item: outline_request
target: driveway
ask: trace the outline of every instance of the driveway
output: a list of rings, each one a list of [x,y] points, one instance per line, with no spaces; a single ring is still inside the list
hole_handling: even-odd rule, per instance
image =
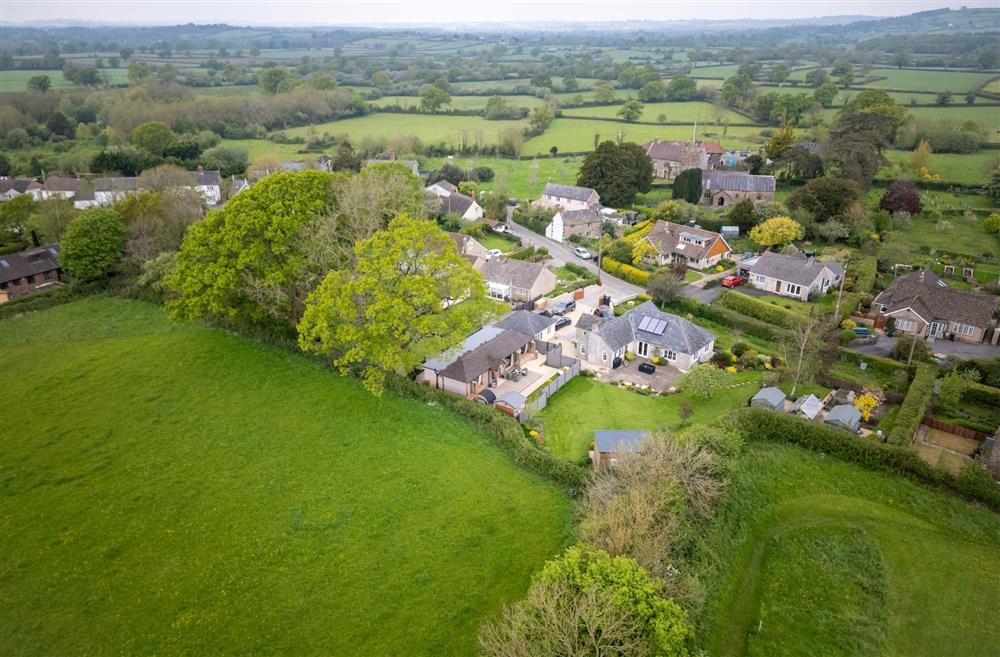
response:
[[[954,356],[962,358],[1000,357],[1000,345],[972,344],[942,340],[938,340],[930,344],[933,353],[938,356]],[[885,357],[890,357],[893,348],[897,341],[897,337],[889,337],[883,334],[879,334],[878,341],[872,344],[848,345],[848,349],[855,352]]]

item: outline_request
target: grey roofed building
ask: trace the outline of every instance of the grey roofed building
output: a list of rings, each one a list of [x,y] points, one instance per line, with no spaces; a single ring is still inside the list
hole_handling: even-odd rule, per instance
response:
[[[596,221],[603,222],[605,216],[595,208],[588,208],[577,210],[569,210],[561,212],[562,221],[564,225],[584,224]]]
[[[548,182],[543,191],[543,195],[559,197],[582,201],[587,201],[596,191],[590,188],[559,184]]]
[[[442,212],[448,214],[452,214],[464,215],[467,210],[475,203],[474,199],[460,193],[455,192],[447,196],[441,197],[442,207]]]
[[[488,370],[499,365],[503,360],[532,342],[534,337],[514,330],[502,329],[498,335],[483,343],[468,352],[461,355],[440,372],[440,376],[463,382],[471,382]]]
[[[436,186],[449,192],[454,193],[458,192],[458,188],[447,180],[439,180],[427,186],[427,189],[431,187]]]
[[[623,317],[628,319],[635,339],[686,354],[694,354],[715,340],[715,336],[687,320],[675,315],[665,313],[659,310],[652,301],[647,301],[627,312]],[[656,333],[640,329],[644,318],[650,318],[666,322],[662,330]],[[649,327],[651,323],[644,324]]]
[[[58,262],[59,248],[58,244],[48,244],[18,252],[4,254],[0,255],[0,282],[4,284],[24,278],[59,270]]]
[[[513,330],[530,335],[537,335],[549,327],[555,324],[558,320],[553,317],[547,317],[538,313],[533,312],[526,310],[519,310],[510,313],[496,322],[496,326],[500,328]]]
[[[650,432],[646,430],[595,430],[595,451],[607,453],[614,452],[633,452],[637,450],[642,441],[650,435]]]
[[[793,413],[801,413],[809,419],[814,419],[823,411],[823,405],[821,400],[811,393],[810,395],[802,396],[797,399],[793,405],[792,410]]]
[[[0,179],[0,194],[13,190],[20,194],[26,193],[30,189],[40,189],[43,187],[35,179],[27,178],[19,178],[9,179]]]
[[[766,387],[759,390],[750,400],[750,406],[757,407],[769,408],[773,410],[783,411],[786,397],[785,393],[778,388],[774,387]]]
[[[207,171],[201,170],[190,172],[194,178],[196,185],[201,186],[222,185],[222,178],[220,170],[211,170]]]
[[[765,252],[759,256],[749,269],[752,273],[803,286],[810,286],[825,268],[838,278],[843,275],[844,271],[841,265],[835,261],[820,262],[801,253],[790,255],[771,252]]]
[[[824,419],[825,423],[841,427],[849,430],[853,432],[857,432],[860,426],[862,416],[860,411],[852,404],[842,404],[834,407],[829,411]]]
[[[138,177],[103,177],[94,179],[94,186],[95,190],[101,192],[125,190],[133,190],[138,189]]]
[[[885,307],[884,313],[889,314],[908,308],[927,321],[938,319],[959,322],[982,328],[990,327],[999,300],[994,295],[958,290],[951,287],[930,270],[921,270],[901,276],[875,297],[874,303]]]
[[[430,369],[439,373],[464,354],[473,350],[482,344],[500,335],[505,330],[492,324],[478,330],[467,337],[462,344],[444,351],[436,357],[427,359],[424,365],[425,369]]]
[[[530,289],[538,277],[545,268],[543,264],[508,258],[501,256],[497,256],[490,259],[483,264],[480,271],[485,281],[511,285],[518,288]]]
[[[615,318],[604,318],[594,317],[592,326],[597,326],[592,329],[593,333],[602,339],[613,352],[625,348],[635,339],[631,321],[626,314]]]
[[[67,192],[76,192],[80,186],[80,179],[73,177],[50,176],[45,179],[43,187],[46,191]]]
[[[702,172],[702,185],[704,190],[718,190],[752,192],[775,192],[775,177],[768,175],[754,175],[738,172],[711,171],[707,170]]]

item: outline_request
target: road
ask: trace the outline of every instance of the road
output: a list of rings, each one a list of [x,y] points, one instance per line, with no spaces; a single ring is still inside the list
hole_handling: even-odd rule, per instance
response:
[[[555,268],[570,262],[583,266],[596,274],[599,271],[595,260],[584,260],[575,255],[573,249],[536,233],[512,221],[508,221],[510,232],[521,240],[524,245],[547,248],[551,257],[551,263]],[[614,301],[629,298],[633,296],[646,293],[645,289],[613,276],[605,272],[600,272],[602,283]],[[699,300],[704,303],[712,303],[723,289],[719,287],[705,289],[686,284],[684,288],[684,293]]]

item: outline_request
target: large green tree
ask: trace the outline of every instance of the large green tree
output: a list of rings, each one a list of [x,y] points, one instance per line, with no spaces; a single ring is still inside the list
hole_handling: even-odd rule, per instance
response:
[[[641,146],[631,142],[617,143],[610,141],[604,141],[592,152],[586,156],[580,168],[577,180],[578,185],[595,189],[600,194],[603,204],[620,207],[631,205],[634,201],[636,194],[648,192],[652,186],[653,174],[652,163]]]
[[[112,272],[121,261],[127,234],[126,226],[117,212],[109,208],[91,208],[83,212],[68,224],[60,244],[60,264],[76,279],[85,281],[98,279]]]
[[[621,117],[627,122],[633,122],[638,121],[641,117],[645,107],[643,103],[637,100],[627,100],[617,112],[617,115]]]
[[[699,169],[686,169],[676,176],[672,184],[672,199],[684,200],[690,203],[698,203],[702,194],[702,171]]]
[[[451,102],[451,97],[448,92],[434,85],[427,85],[421,89],[420,95],[421,99],[421,109],[426,112],[435,112],[445,105]]]
[[[142,124],[135,128],[130,135],[130,140],[132,144],[154,155],[163,156],[169,147],[175,143],[177,138],[173,131],[165,124],[159,121],[151,121]]]
[[[343,372],[360,371],[366,388],[373,394],[381,395],[388,374],[407,375],[427,357],[452,346],[477,327],[488,314],[483,279],[457,251],[451,238],[431,221],[401,215],[390,222],[388,228],[356,244],[354,267],[330,272],[309,297],[306,309],[298,326],[300,348],[306,351],[326,356]]]
[[[807,210],[818,222],[823,222],[833,217],[842,215],[852,203],[858,200],[861,194],[860,188],[855,182],[843,179],[827,177],[811,179],[803,186],[795,190],[788,199],[787,204],[789,208],[794,209],[801,208]]]

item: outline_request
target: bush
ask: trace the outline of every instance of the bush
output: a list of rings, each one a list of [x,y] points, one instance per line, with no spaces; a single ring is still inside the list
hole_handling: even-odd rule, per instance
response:
[[[853,261],[851,267],[854,281],[852,287],[853,292],[868,293],[872,292],[875,286],[877,278],[877,259],[873,256],[860,256]]]
[[[727,326],[732,329],[741,330],[750,335],[769,341],[777,341],[787,337],[787,333],[784,329],[720,306],[704,304],[695,299],[684,297],[669,304],[667,308],[680,315],[689,314],[701,317],[710,321]]]
[[[644,287],[648,284],[650,274],[637,268],[605,256],[601,260],[601,266],[603,270],[610,274],[633,284]]]
[[[736,341],[732,346],[731,350],[734,355],[738,357],[742,356],[746,351],[750,350],[750,346],[744,342]]]
[[[765,322],[785,328],[791,328],[798,320],[798,316],[793,312],[787,311],[776,305],[764,302],[756,298],[737,292],[727,291],[718,297],[714,304]]]
[[[934,383],[937,369],[927,364],[919,364],[906,396],[899,409],[895,423],[889,435],[890,442],[897,444],[908,444],[912,441],[913,437],[923,418],[934,390]]]
[[[749,408],[737,412],[736,426],[745,441],[766,441],[793,444],[877,471],[898,473],[923,483],[946,488],[967,499],[982,502],[995,511],[1000,511],[1000,486],[984,484],[983,475],[974,469],[956,476],[928,464],[913,450],[906,447],[883,444],[861,439],[844,430],[795,416],[757,408]]]
[[[893,347],[892,353],[892,357],[901,362],[907,362],[910,358],[911,347],[912,349],[912,362],[929,362],[933,360],[933,353],[926,340],[909,335],[901,335]]]
[[[70,222],[63,236],[61,244],[61,263],[74,278],[82,281],[93,280],[104,277],[113,271],[121,261],[127,235],[127,229],[118,212],[109,208],[92,208],[86,210]]]
[[[970,382],[967,386],[961,398],[969,403],[983,406],[991,408],[1000,408],[1000,388],[994,387],[980,383]],[[990,430],[985,433],[992,433],[994,430]]]

